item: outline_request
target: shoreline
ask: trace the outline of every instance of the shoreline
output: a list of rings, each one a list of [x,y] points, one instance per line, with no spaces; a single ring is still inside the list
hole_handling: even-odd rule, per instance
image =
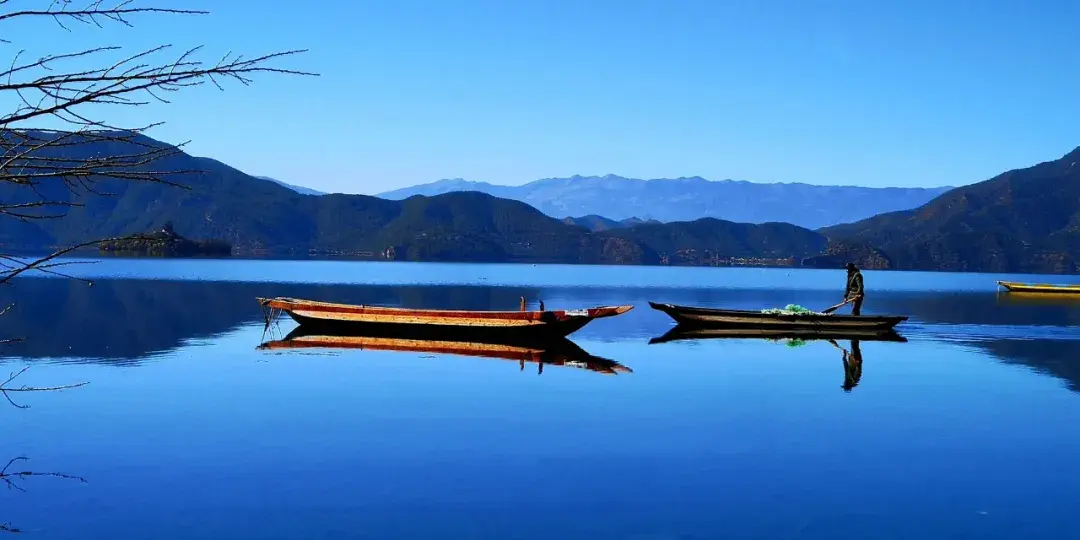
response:
[[[744,268],[802,270],[843,270],[841,266],[833,268],[795,264],[683,264],[613,263],[586,263],[546,260],[515,260],[493,261],[457,260],[414,260],[392,259],[375,256],[319,252],[306,254],[291,252],[262,253],[250,251],[235,251],[230,255],[162,255],[134,254],[126,252],[103,252],[92,246],[71,252],[59,258],[69,259],[118,260],[122,259],[133,260],[226,260],[279,261],[326,261],[384,263],[457,264],[543,266],[571,266],[621,268],[630,267],[653,268]],[[902,268],[877,269],[859,267],[864,272],[877,272],[961,274],[1044,276],[1080,276],[1080,273],[970,270]],[[39,249],[7,248],[0,246],[0,251],[9,256],[30,258],[50,255],[63,247],[47,247]],[[793,261],[793,259],[763,259],[770,261]]]
[[[134,255],[126,253],[101,253],[96,250],[91,250],[94,256],[81,256],[84,252],[80,249],[63,258],[74,258],[69,255],[80,254],[80,258],[108,260],[115,259],[243,260],[288,261],[328,261],[382,263],[457,264],[484,265],[559,266],[603,267],[616,268],[632,267],[653,268],[716,268],[811,270],[843,270],[842,266],[833,268],[795,264],[655,264],[630,263],[586,263],[546,260],[542,261],[524,260],[489,261],[451,260],[407,260],[349,255],[326,254],[322,253],[305,255],[289,254],[257,254],[249,252],[234,253],[228,256],[199,255],[185,256]],[[934,269],[904,268],[877,269],[861,267],[862,272],[877,272],[963,274],[1051,276],[1080,276],[1080,272],[1075,273]],[[43,255],[40,251],[28,256]]]
[[[101,253],[93,249],[75,251],[58,258],[66,260],[80,260],[90,264],[107,261],[218,261],[253,262],[257,261],[276,262],[352,262],[373,264],[422,265],[516,266],[525,267],[568,267],[620,269],[652,269],[665,268],[685,270],[694,269],[767,270],[842,272],[844,268],[826,268],[806,266],[732,265],[710,265],[612,264],[547,261],[540,262],[520,261],[466,261],[444,260],[422,261],[376,259],[360,257],[325,255],[298,256],[294,255],[271,255],[235,254],[231,256],[166,256]],[[1080,273],[1047,273],[927,269],[876,269],[862,268],[864,274],[890,273],[895,274],[938,274],[944,276],[951,276],[967,274],[1004,277],[1031,276],[1034,280],[1037,276],[1056,277],[1080,277]],[[35,252],[24,251],[20,253],[10,253],[11,256],[31,258],[49,254],[43,251]]]

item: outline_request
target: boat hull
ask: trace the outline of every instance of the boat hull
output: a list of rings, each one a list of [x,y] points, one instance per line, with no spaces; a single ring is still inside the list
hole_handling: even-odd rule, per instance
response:
[[[574,310],[544,311],[474,311],[452,310],[420,310],[339,304],[283,298],[258,300],[264,308],[284,312],[302,326],[335,334],[346,332],[377,332],[381,329],[396,329],[400,332],[420,328],[434,339],[459,336],[464,333],[473,338],[485,340],[512,339],[522,340],[564,337],[580,329],[594,319],[619,315],[630,310],[633,306],[613,306]]]
[[[445,339],[458,337],[466,333],[470,338],[485,341],[541,341],[547,339],[564,338],[584,327],[591,319],[572,320],[530,325],[482,326],[417,322],[385,322],[345,321],[308,316],[286,312],[289,316],[301,326],[313,330],[332,334],[349,333],[393,332],[405,334],[421,330],[432,339]]]
[[[796,314],[776,314],[745,310],[731,310],[691,307],[649,302],[652,308],[666,313],[680,325],[687,328],[700,327],[781,330],[796,330],[835,331],[865,330],[886,331],[906,320],[907,316],[867,316]]]
[[[1080,295],[1080,285],[1033,284],[1014,282],[998,281],[997,284],[1010,292],[1016,293],[1035,294],[1064,295]]]
[[[650,345],[675,341],[713,339],[796,339],[803,340],[868,341],[907,342],[905,338],[892,329],[880,330],[870,328],[864,329],[860,328],[840,330],[804,329],[772,329],[684,327],[678,324],[664,335],[650,340]]]

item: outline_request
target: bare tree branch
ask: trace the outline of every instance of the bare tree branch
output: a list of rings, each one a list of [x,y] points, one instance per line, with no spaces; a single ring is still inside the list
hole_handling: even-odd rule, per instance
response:
[[[30,478],[37,477],[48,477],[69,480],[75,480],[81,483],[88,483],[86,479],[82,477],[65,473],[51,472],[37,472],[28,470],[20,471],[13,471],[12,467],[18,464],[29,462],[28,457],[20,456],[10,460],[0,471],[0,484],[2,484],[9,490],[24,492],[27,490],[22,487],[21,483]],[[11,525],[10,523],[0,523],[0,533],[23,533],[24,531]],[[7,0],[0,0],[1,4]]]
[[[78,480],[83,483],[87,483],[85,479],[78,476],[61,473],[41,473],[26,471],[15,472],[10,470],[14,464],[28,461],[28,457],[20,456],[10,460],[0,471],[0,479],[7,484],[9,488],[17,489],[21,491],[25,491],[17,486],[13,485],[13,481],[21,478],[26,478],[34,476],[43,476]]]
[[[119,182],[155,183],[182,188],[182,176],[202,172],[168,167],[168,158],[181,152],[182,145],[162,144],[145,137],[146,131],[162,124],[152,120],[136,126],[117,126],[101,115],[111,107],[141,107],[151,103],[169,103],[169,94],[209,83],[222,91],[227,80],[249,86],[261,74],[314,76],[318,74],[279,65],[306,50],[289,50],[248,57],[228,53],[216,61],[200,61],[201,46],[175,54],[168,44],[126,53],[122,47],[107,45],[31,58],[24,50],[15,53],[10,63],[0,69],[0,102],[13,104],[10,110],[0,113],[0,215],[23,222],[60,219],[71,209],[82,207],[85,196],[110,196]],[[51,18],[62,30],[69,31],[71,23],[103,28],[110,23],[132,27],[131,18],[141,15],[203,15],[205,11],[135,5],[133,0],[120,0],[107,6],[104,0],[51,0],[44,9],[10,9],[10,0],[0,0],[0,36],[11,35],[5,30],[22,21]],[[58,269],[74,262],[56,260],[77,250],[120,238],[82,242],[33,260],[0,253],[0,285],[31,271],[72,278]],[[27,460],[19,456],[0,469],[0,481],[9,489],[24,491],[20,483],[32,477],[52,477],[87,482],[81,477],[53,472],[13,471],[12,467]],[[55,386],[12,386],[30,367],[24,367],[0,383],[0,393],[13,407],[28,408],[13,401],[11,394],[65,390],[85,386],[86,382]],[[69,129],[43,129],[29,123],[58,122]],[[0,533],[23,533],[9,523],[0,523]],[[19,338],[0,340],[0,346],[20,342]],[[7,315],[13,306],[0,310],[0,316]],[[11,44],[11,39],[0,38],[0,43]]]
[[[17,276],[26,272],[35,270],[40,271],[47,270],[54,267],[68,265],[74,263],[70,262],[52,263],[51,261],[68,254],[74,251],[107,242],[130,239],[140,237],[138,235],[134,236],[110,238],[106,239],[90,241],[58,250],[46,256],[30,261],[21,261],[16,258],[9,256],[2,257],[7,260],[14,260],[20,262],[17,266],[9,268],[0,269],[0,285],[8,283]]]
[[[18,404],[11,398],[10,393],[37,392],[57,391],[77,388],[89,384],[88,382],[84,382],[72,384],[46,387],[33,387],[27,386],[13,387],[7,386],[12,382],[27,371],[30,366],[26,366],[20,371],[11,373],[8,379],[0,384],[0,393],[12,406],[22,409],[27,409],[29,406]]]
[[[102,8],[103,1],[92,2],[87,8],[76,10],[69,10],[65,8],[74,2],[70,0],[61,0],[52,4],[48,10],[24,10],[0,14],[0,22],[18,17],[45,16],[60,20],[67,18],[73,19],[79,22],[96,24],[95,17],[100,17],[131,26],[123,17],[127,15],[153,13],[182,14],[201,15],[210,13],[205,11],[159,8],[130,8],[124,7],[131,4],[133,0],[127,0],[112,8]],[[56,5],[60,5],[60,9],[54,9]]]
[[[110,196],[125,182],[155,183],[182,188],[184,176],[203,172],[166,166],[169,157],[179,154],[183,145],[161,144],[144,136],[146,131],[161,124],[153,121],[140,126],[119,126],[98,115],[112,107],[139,107],[152,103],[169,103],[168,94],[207,84],[223,90],[226,80],[249,86],[259,74],[318,75],[279,64],[306,51],[290,50],[247,57],[229,52],[216,61],[199,60],[202,47],[195,47],[170,57],[170,44],[128,53],[118,46],[102,46],[30,58],[23,52],[16,53],[8,66],[0,69],[0,100],[8,96],[13,109],[0,115],[0,215],[25,222],[62,219],[72,209],[83,207],[85,196]],[[0,29],[24,19],[51,18],[64,29],[66,21],[99,27],[111,22],[131,26],[130,17],[137,15],[202,15],[202,11],[154,6],[136,6],[132,0],[121,0],[107,6],[104,0],[52,0],[45,9],[4,10],[9,0],[0,0]],[[0,274],[0,284],[23,272],[71,251],[67,248],[23,269],[6,268]],[[69,130],[35,129],[27,123],[48,120],[70,126]],[[82,243],[72,249],[87,247],[93,243]]]
[[[167,102],[153,91],[175,91],[209,82],[223,90],[219,80],[232,79],[246,85],[253,82],[252,75],[266,73],[315,76],[314,73],[268,65],[273,61],[301,54],[307,50],[293,50],[262,55],[251,59],[228,55],[213,65],[187,59],[200,48],[189,49],[174,61],[152,64],[143,62],[146,58],[170,49],[168,44],[129,56],[101,69],[46,73],[32,79],[16,80],[15,76],[38,68],[52,70],[63,60],[95,56],[117,49],[101,48],[64,55],[47,56],[26,64],[15,64],[7,70],[7,81],[0,84],[0,92],[19,92],[23,105],[0,119],[0,126],[10,126],[18,122],[45,116],[52,116],[72,124],[99,129],[116,130],[120,129],[100,121],[85,119],[73,112],[75,108],[92,104],[129,105],[143,105],[146,101],[123,101],[144,91],[151,99]],[[37,101],[22,96],[21,92],[36,92]]]
[[[0,469],[0,481],[9,489],[26,492],[18,483],[18,481],[33,477],[49,477],[73,480],[76,480],[82,483],[87,483],[86,479],[82,477],[63,473],[51,472],[44,473],[29,471],[12,471],[11,468],[14,464],[27,462],[28,458],[24,456],[21,456],[11,459],[3,469]],[[19,532],[10,530],[6,532]]]

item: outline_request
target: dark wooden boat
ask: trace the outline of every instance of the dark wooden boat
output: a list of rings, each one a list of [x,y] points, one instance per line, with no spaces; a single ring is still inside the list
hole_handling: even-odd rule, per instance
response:
[[[558,338],[541,342],[526,340],[521,341],[505,340],[491,342],[470,340],[466,331],[456,339],[432,339],[430,330],[419,326],[405,332],[390,327],[375,327],[362,334],[329,334],[299,326],[283,339],[264,343],[258,348],[268,350],[314,349],[340,349],[375,350],[454,355],[517,361],[523,369],[526,363],[536,363],[541,373],[544,365],[552,365],[577,368],[603,374],[632,373],[631,369],[612,360],[591,355],[566,338]]]
[[[502,336],[539,338],[564,337],[578,330],[595,319],[619,315],[631,310],[633,306],[609,306],[575,310],[535,311],[476,311],[411,309],[342,304],[287,298],[259,299],[259,303],[267,312],[267,323],[279,312],[286,313],[301,325],[338,331],[375,326],[408,327],[419,326],[442,330],[446,336],[454,336],[463,331],[468,331],[471,336],[482,339],[494,338]]]
[[[806,341],[819,340],[850,341],[854,340],[863,341],[908,342],[905,338],[892,329],[881,330],[869,329],[822,330],[816,329],[790,329],[786,330],[770,329],[724,328],[688,327],[677,325],[664,335],[650,340],[650,344],[664,343],[674,341],[710,339],[767,339],[774,340],[789,339]]]
[[[650,302],[652,308],[666,313],[679,324],[688,327],[737,328],[769,329],[776,330],[844,330],[861,329],[888,330],[909,318],[905,316],[861,316],[843,315],[764,313],[759,311],[718,309],[680,306]]]

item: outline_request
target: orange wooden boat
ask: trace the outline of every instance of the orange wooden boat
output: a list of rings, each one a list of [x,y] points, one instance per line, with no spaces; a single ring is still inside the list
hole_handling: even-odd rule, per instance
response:
[[[631,369],[615,361],[591,355],[572,342],[562,337],[540,344],[504,342],[499,343],[478,341],[425,339],[423,333],[412,332],[406,337],[395,337],[393,331],[364,334],[328,334],[308,331],[303,325],[295,329],[283,339],[264,343],[258,348],[270,350],[311,349],[343,349],[376,350],[456,355],[517,361],[523,370],[525,363],[536,363],[541,373],[545,364],[577,368],[604,374],[632,373]]]
[[[411,309],[342,304],[287,298],[258,298],[259,303],[267,313],[267,323],[279,312],[286,313],[302,326],[341,330],[377,326],[406,327],[424,327],[434,332],[441,330],[452,336],[465,330],[473,337],[484,339],[497,336],[514,337],[564,337],[578,330],[595,319],[620,315],[631,310],[633,306],[610,306],[575,310],[511,311],[476,311]]]

